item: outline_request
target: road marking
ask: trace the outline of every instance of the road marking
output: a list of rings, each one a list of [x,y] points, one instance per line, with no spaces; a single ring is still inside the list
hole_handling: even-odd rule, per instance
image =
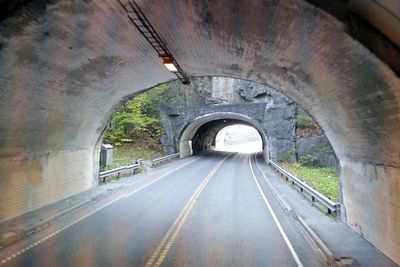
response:
[[[190,212],[194,206],[198,197],[204,189],[207,184],[222,164],[231,154],[228,154],[211,170],[193,194],[180,213],[157,247],[148,261],[145,266],[147,267],[154,266],[161,266],[170,249],[175,241],[177,236],[184,224]]]
[[[250,168],[253,178],[262,197],[267,207],[273,218],[275,223],[284,239],[284,240],[288,247],[298,267],[303,267],[303,265],[300,260],[292,245],[283,229],[283,228],[276,215],[262,190],[260,185],[257,179],[256,178],[252,165],[251,160],[251,156],[249,156],[249,162]]]
[[[63,227],[49,234],[38,241],[34,242],[34,243],[23,248],[16,252],[17,256],[18,256],[30,250],[44,241],[62,232],[95,213],[100,210],[122,199],[132,195],[143,189],[160,180],[170,174],[196,161],[202,158],[200,157],[190,161],[164,174],[158,178],[137,189],[134,191],[116,198],[94,210],[86,214],[82,217]],[[0,261],[0,266],[6,263],[16,257],[14,253],[14,257],[10,256]],[[142,179],[136,182],[144,180]],[[136,183],[132,183],[132,185],[134,184]],[[20,254],[17,253],[20,252]]]
[[[198,158],[193,160],[172,170],[164,174],[155,180],[154,180],[145,186],[146,187],[151,184],[160,180],[166,176],[194,162],[202,158],[200,158],[200,157]],[[138,189],[123,196],[125,198],[126,198],[132,195],[138,191],[144,188],[145,187],[142,187]],[[136,182],[139,182],[147,178],[144,178],[138,181]],[[135,184],[137,183],[133,183],[131,185]]]
[[[276,189],[269,180],[261,169],[259,164],[255,156],[256,156],[254,153],[254,161],[258,171],[263,176],[264,180],[268,185],[274,195],[280,203],[283,208],[287,211],[289,212],[293,210],[292,209],[290,205],[288,204],[286,200],[281,197]]]

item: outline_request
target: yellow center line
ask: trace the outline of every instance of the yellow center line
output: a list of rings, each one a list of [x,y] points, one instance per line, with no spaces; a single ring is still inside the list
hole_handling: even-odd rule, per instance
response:
[[[204,189],[206,185],[210,180],[215,173],[222,164],[230,155],[230,153],[220,161],[210,172],[196,190],[191,197],[170,228],[165,235],[148,261],[145,266],[147,267],[154,266],[161,266],[168,252],[172,246],[179,232],[183,226],[198,197]]]

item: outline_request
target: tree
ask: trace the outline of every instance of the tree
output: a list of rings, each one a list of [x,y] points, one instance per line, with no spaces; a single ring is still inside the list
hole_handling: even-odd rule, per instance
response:
[[[160,137],[163,132],[163,129],[159,120],[160,113],[159,115],[158,103],[163,99],[163,94],[166,90],[166,85],[160,85],[145,92],[127,101],[116,113],[112,118],[113,126],[106,134],[106,140],[116,145],[129,140],[130,141],[134,142],[146,133],[155,139]]]

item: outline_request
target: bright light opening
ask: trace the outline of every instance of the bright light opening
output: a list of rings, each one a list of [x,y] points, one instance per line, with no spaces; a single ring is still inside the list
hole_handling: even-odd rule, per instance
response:
[[[173,60],[170,58],[164,58],[163,61],[164,66],[170,71],[172,72],[176,72],[178,71],[175,65],[174,64]]]
[[[216,137],[215,150],[232,152],[249,153],[253,153],[262,151],[262,140],[260,135],[256,129],[252,127],[245,125],[231,125],[233,126],[228,126],[219,131]]]

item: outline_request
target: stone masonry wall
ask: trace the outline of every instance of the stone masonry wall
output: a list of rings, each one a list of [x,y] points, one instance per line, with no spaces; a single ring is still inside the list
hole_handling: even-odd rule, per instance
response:
[[[215,77],[200,77],[192,80],[192,84],[189,86],[182,85],[178,82],[172,82],[167,85],[169,90],[166,95],[166,99],[160,107],[161,111],[161,116],[165,131],[162,141],[166,153],[173,153],[177,151],[180,133],[189,122],[199,116],[215,112],[234,112],[243,114],[257,120],[261,124],[269,139],[271,159],[278,161],[288,157],[293,157],[294,155],[295,108],[294,103],[288,98],[282,94],[268,87],[253,82],[235,79]]]

